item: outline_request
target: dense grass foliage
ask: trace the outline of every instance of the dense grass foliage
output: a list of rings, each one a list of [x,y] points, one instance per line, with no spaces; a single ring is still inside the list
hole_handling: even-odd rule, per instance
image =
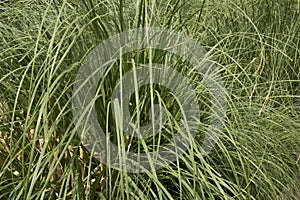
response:
[[[202,0],[118,0],[87,0],[39,1],[25,0],[21,1],[0,1],[0,199],[271,199],[300,199],[300,193],[300,80],[300,18],[299,1],[291,0]],[[201,144],[203,137],[199,132],[190,148],[174,162],[158,171],[135,174],[127,173],[108,168],[90,154],[81,143],[73,122],[71,96],[77,71],[85,57],[97,44],[111,36],[126,30],[139,27],[158,27],[171,29],[182,33],[198,41],[210,54],[212,59],[222,74],[228,100],[226,120],[218,142],[210,153],[205,158],[201,154]],[[118,132],[113,119],[107,112],[111,94],[120,75],[120,61],[124,72],[134,65],[152,62],[168,63],[175,68],[184,72],[188,67],[185,62],[159,50],[144,50],[127,54],[110,68],[101,87],[97,108],[100,124],[110,132],[115,132],[115,138],[125,134]],[[195,87],[199,94],[199,105],[206,115],[199,119],[202,129],[206,128],[206,118],[209,117],[210,104],[200,77],[190,77],[195,83]],[[147,111],[151,104],[149,100],[149,88],[140,88],[145,95],[142,104],[141,111]],[[154,93],[161,92],[160,97],[170,98],[166,88],[154,87]],[[173,105],[170,116],[176,118],[177,106]],[[150,120],[147,115],[142,115],[141,124]],[[133,103],[132,110],[133,115],[137,106]],[[139,141],[133,141],[138,147]]]

